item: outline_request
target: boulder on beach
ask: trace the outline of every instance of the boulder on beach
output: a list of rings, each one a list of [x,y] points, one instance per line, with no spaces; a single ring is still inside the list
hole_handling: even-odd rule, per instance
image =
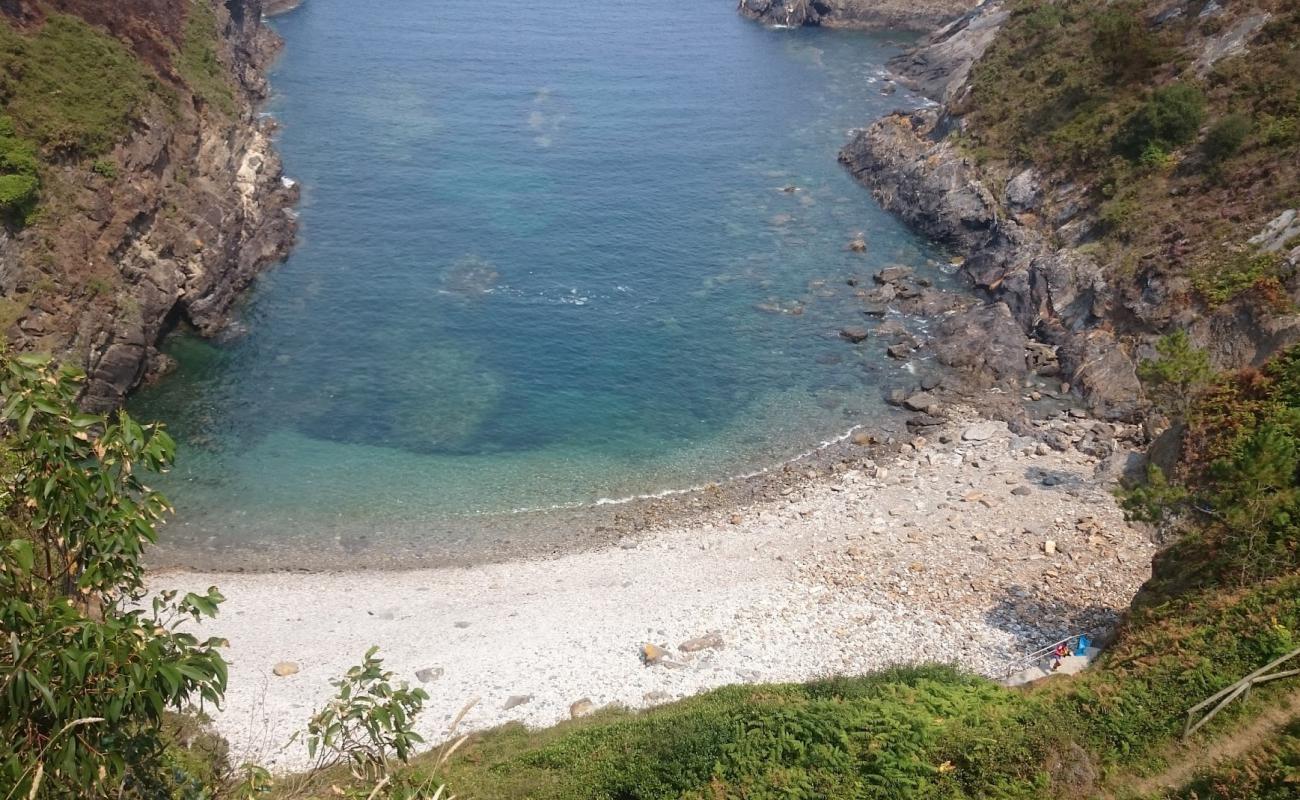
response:
[[[646,643],[641,646],[640,652],[640,656],[643,663],[648,666],[660,663],[668,657],[668,652],[663,648],[654,644]]]
[[[936,407],[938,403],[938,399],[934,395],[923,391],[912,394],[903,401],[903,405],[911,410],[921,412],[927,412]]]
[[[722,649],[724,646],[724,642],[720,634],[716,632],[711,632],[705,635],[687,640],[683,642],[679,645],[679,650],[686,652],[696,652],[708,649]]]
[[[430,667],[415,671],[415,677],[422,683],[427,683],[435,681],[443,675],[444,671],[442,667]]]
[[[290,676],[296,674],[300,671],[298,666],[295,662],[287,661],[282,661],[275,664],[272,671],[275,676],[282,677]]]
[[[532,701],[533,697],[532,695],[511,695],[506,701],[503,706],[503,710],[509,710],[528,703]]]
[[[962,439],[966,441],[979,442],[985,441],[993,437],[997,432],[999,427],[998,424],[992,421],[984,421],[970,426],[966,428],[962,435]]]

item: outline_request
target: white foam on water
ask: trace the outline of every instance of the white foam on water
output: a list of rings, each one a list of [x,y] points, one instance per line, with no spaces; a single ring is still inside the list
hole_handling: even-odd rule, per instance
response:
[[[864,426],[857,423],[843,433],[830,439],[824,440],[807,450],[769,466],[742,473],[726,476],[720,480],[681,488],[671,488],[649,493],[642,493],[616,498],[600,498],[591,502],[578,502],[554,504],[547,506],[511,509],[510,514],[544,513],[542,512],[620,505],[641,501],[682,495],[702,491],[710,486],[755,478],[808,458],[846,440]]]

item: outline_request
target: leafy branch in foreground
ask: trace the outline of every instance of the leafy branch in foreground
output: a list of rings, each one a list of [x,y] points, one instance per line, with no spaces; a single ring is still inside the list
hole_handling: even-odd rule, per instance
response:
[[[346,763],[355,778],[381,780],[388,776],[391,760],[394,756],[402,762],[408,762],[414,747],[425,740],[413,730],[414,719],[422,710],[428,694],[420,688],[411,689],[404,681],[396,686],[392,684],[393,673],[382,668],[382,659],[377,657],[378,647],[371,647],[364,655],[362,663],[349,669],[343,678],[331,682],[339,691],[308,723],[306,739],[310,756],[318,761],[318,769]]]
[[[218,639],[200,641],[181,626],[215,614],[223,597],[212,587],[205,594],[164,592],[148,600],[144,584],[143,549],[156,540],[155,524],[169,508],[163,497],[140,482],[139,472],[166,469],[175,453],[172,440],[157,426],[142,427],[122,411],[113,418],[79,412],[76,403],[83,375],[74,368],[55,365],[41,356],[0,357],[0,632],[0,788],[0,798],[166,796],[166,771],[158,768],[164,745],[160,727],[166,709],[185,709],[194,700],[220,702],[228,674]]]

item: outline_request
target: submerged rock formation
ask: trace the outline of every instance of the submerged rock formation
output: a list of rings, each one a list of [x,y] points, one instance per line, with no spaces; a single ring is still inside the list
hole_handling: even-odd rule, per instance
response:
[[[257,115],[255,106],[267,96],[266,69],[280,42],[262,22],[262,0],[212,0],[209,6],[184,0],[151,0],[139,3],[102,3],[97,0],[56,0],[47,4],[20,0],[0,5],[0,23],[32,36],[55,14],[75,17],[129,45],[131,54],[158,77],[154,87],[134,109],[128,134],[97,159],[50,156],[43,172],[39,214],[26,225],[9,224],[0,235],[0,290],[6,309],[3,334],[14,349],[47,352],[83,364],[89,376],[83,404],[96,410],[116,405],[152,371],[164,367],[156,348],[162,336],[181,322],[208,336],[221,331],[238,296],[264,267],[285,257],[294,241],[296,186],[284,176],[272,143],[273,124]],[[202,38],[210,22],[211,41]],[[205,71],[191,75],[195,62]]]
[[[768,24],[792,27],[807,26],[871,29],[899,29],[928,30],[968,11],[978,4],[977,0],[848,0],[739,0],[738,9],[743,15]]]

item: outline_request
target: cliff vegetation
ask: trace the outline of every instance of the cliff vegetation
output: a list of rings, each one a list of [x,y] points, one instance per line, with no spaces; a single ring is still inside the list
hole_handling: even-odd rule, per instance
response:
[[[275,51],[275,38],[262,26],[260,0],[151,0],[141,3],[104,4],[82,0],[17,0],[0,6],[0,316],[0,334],[15,350],[53,353],[79,364],[89,375],[83,402],[90,408],[111,408],[144,378],[168,368],[155,345],[176,324],[190,323],[209,335],[220,329],[235,298],[264,265],[284,256],[293,238],[294,220],[286,213],[296,194],[282,182],[267,123],[254,117],[254,106],[266,93],[261,71]]]
[[[1053,3],[1016,0],[1002,31],[973,69],[969,91],[950,110],[963,117],[962,141],[981,164],[993,169],[1035,164],[1048,182],[1084,186],[1084,200],[1097,208],[1100,224],[1094,233],[1098,259],[1113,266],[1120,280],[1145,272],[1189,276],[1196,300],[1216,307],[1251,289],[1264,304],[1287,308],[1283,257],[1297,242],[1263,253],[1246,244],[1276,213],[1300,206],[1300,10],[1286,1],[1235,4],[1135,2],[1105,3],[1081,0]]]

